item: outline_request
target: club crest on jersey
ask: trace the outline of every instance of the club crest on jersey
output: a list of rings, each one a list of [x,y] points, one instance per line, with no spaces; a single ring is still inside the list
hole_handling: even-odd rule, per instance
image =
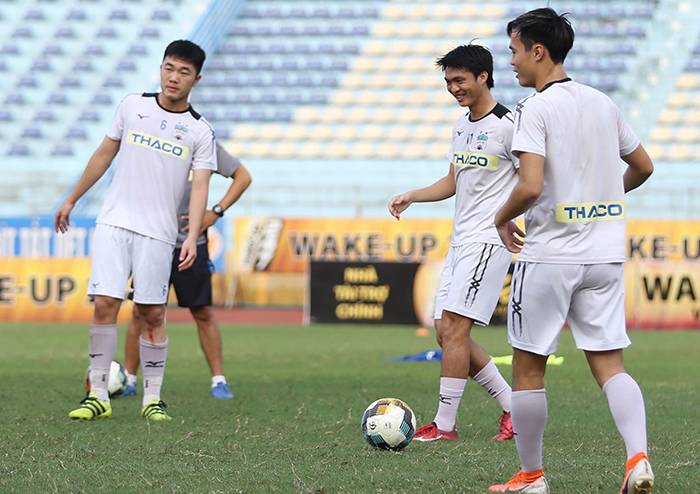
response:
[[[486,148],[488,141],[489,137],[488,136],[488,132],[480,132],[476,139],[476,143],[475,146],[477,150],[482,150]]]
[[[178,140],[184,140],[188,134],[189,130],[186,126],[179,123],[174,127],[173,136]]]
[[[186,146],[182,146],[178,143],[166,140],[159,137],[139,132],[134,132],[133,130],[128,132],[126,140],[127,144],[131,144],[151,149],[174,157],[179,159],[186,160],[189,155],[190,148]]]

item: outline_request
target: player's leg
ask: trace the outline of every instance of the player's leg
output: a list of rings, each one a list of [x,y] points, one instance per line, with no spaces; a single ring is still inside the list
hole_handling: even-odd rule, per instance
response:
[[[126,287],[131,268],[131,239],[132,233],[119,228],[97,224],[93,238],[91,272],[87,294],[94,299],[94,314],[89,333],[89,343],[91,392],[78,408],[70,412],[69,417],[77,419],[90,419],[110,416],[112,411],[108,391],[108,380],[111,363],[115,356],[117,344],[117,318]]]
[[[626,446],[627,458],[624,481],[621,493],[649,492],[653,488],[654,478],[647,454],[647,437],[645,407],[642,393],[636,381],[626,372],[623,361],[623,348],[631,344],[626,332],[624,306],[624,272],[621,264],[587,265],[584,285],[573,295],[569,323],[578,348],[585,351],[592,374],[604,392],[613,418]]]
[[[206,306],[194,307],[190,309],[197,325],[200,343],[206,358],[212,374],[212,383],[211,392],[212,396],[218,399],[229,399],[233,397],[223,372],[222,341],[221,334],[211,306],[206,304]]]
[[[511,412],[516,444],[522,469],[506,483],[489,487],[492,492],[526,492],[534,494],[549,494],[549,487],[543,471],[542,446],[548,411],[544,379],[547,357],[556,350],[561,329],[569,312],[570,298],[583,274],[582,267],[578,266],[540,264],[517,262],[512,279],[508,315],[508,341],[514,349],[513,370],[513,390],[511,398]]]
[[[174,246],[152,238],[135,234],[134,244],[134,269],[133,273],[134,301],[138,306],[139,316],[142,320],[140,342],[139,342],[143,384],[143,403],[142,416],[151,420],[169,420],[170,418],[165,411],[165,405],[161,399],[161,392],[167,359],[168,343],[165,327],[165,304],[167,299]]]
[[[513,438],[513,432],[511,414],[511,397],[512,391],[511,387],[503,377],[498,368],[485,350],[472,339],[470,339],[470,360],[469,377],[473,379],[476,383],[488,392],[499,404],[502,410],[502,413],[499,419],[499,431],[492,439],[498,441],[508,440]]]
[[[127,373],[127,386],[122,396],[135,396],[137,393],[137,374],[139,363],[140,342],[139,339],[142,331],[141,327],[143,322],[136,304],[133,304],[132,317],[128,324],[125,345],[125,366]]]

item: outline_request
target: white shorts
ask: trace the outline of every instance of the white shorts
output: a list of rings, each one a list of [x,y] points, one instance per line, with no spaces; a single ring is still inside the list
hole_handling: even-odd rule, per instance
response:
[[[503,246],[475,242],[454,247],[450,247],[441,276],[435,303],[434,319],[441,319],[443,310],[447,310],[468,318],[480,325],[488,325],[503,289],[504,281],[512,260],[512,254]]]
[[[87,294],[91,296],[107,296],[124,300],[129,278],[133,274],[134,302],[141,304],[164,304],[167,300],[173,255],[174,245],[121,228],[98,223],[93,236],[91,274]]]
[[[560,333],[565,321],[568,322],[578,350],[601,351],[623,349],[631,344],[626,332],[624,304],[624,272],[622,264],[569,265],[517,262],[511,282],[511,295],[508,310],[508,329],[509,343],[515,348],[541,355],[550,355],[556,351]]]

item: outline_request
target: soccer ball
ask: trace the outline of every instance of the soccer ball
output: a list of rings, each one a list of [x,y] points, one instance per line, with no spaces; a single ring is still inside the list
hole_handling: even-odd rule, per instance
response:
[[[402,401],[394,398],[382,398],[369,405],[363,414],[361,427],[364,438],[371,446],[396,451],[403,449],[411,442],[416,430],[416,420],[411,408]]]
[[[108,386],[108,390],[110,398],[114,398],[122,394],[125,390],[127,385],[126,368],[116,361],[111,362]],[[85,374],[84,382],[87,390],[89,393],[91,389],[90,374],[91,368],[89,365]]]

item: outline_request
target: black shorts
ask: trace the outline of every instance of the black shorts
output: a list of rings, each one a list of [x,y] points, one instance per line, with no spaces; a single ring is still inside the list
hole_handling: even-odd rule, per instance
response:
[[[178,271],[179,259],[181,249],[177,248],[174,252],[170,282],[173,286],[178,300],[178,306],[192,308],[190,307],[212,306],[212,301],[211,264],[208,251],[207,244],[197,245],[197,257],[191,267],[183,271]]]

